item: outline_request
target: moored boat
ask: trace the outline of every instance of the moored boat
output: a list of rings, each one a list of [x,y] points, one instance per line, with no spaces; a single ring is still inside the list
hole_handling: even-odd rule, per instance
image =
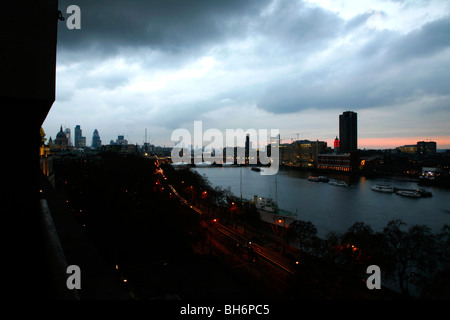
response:
[[[278,204],[270,198],[266,198],[254,196],[255,200],[255,205],[258,212],[262,221],[272,224],[281,224],[287,228],[293,221],[297,220],[297,216],[295,214],[282,210],[278,209]]]
[[[387,193],[394,193],[395,191],[394,189],[391,185],[375,184],[371,186],[371,189],[374,191],[382,192]]]
[[[397,190],[395,193],[398,195],[407,197],[416,198],[420,198],[421,196],[422,195],[418,192],[413,190]]]
[[[333,180],[329,180],[329,184],[335,186],[348,187],[348,185],[345,181],[339,180],[335,180],[331,179]]]
[[[207,161],[205,162],[195,163],[195,166],[198,167],[204,167],[211,166],[212,164],[211,162]]]
[[[416,192],[418,192],[421,196],[422,197],[431,197],[432,195],[433,194],[429,191],[427,191],[423,189],[417,189]]]
[[[313,176],[309,176],[307,180],[309,181],[316,182],[329,182],[329,178],[328,178],[324,176],[317,176],[319,177]]]

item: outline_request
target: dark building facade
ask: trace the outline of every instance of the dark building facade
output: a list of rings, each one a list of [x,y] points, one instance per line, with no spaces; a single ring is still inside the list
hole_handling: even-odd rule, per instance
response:
[[[76,148],[79,148],[86,147],[86,137],[82,136],[82,130],[80,126],[81,125],[76,125],[75,130],[74,144]]]
[[[95,129],[93,133],[92,142],[92,148],[96,149],[102,146],[102,142],[101,140],[97,129]]]
[[[435,155],[437,147],[436,142],[432,141],[418,141],[417,144],[417,154],[421,157],[433,155]]]
[[[80,147],[81,143],[82,131],[80,125],[76,125],[75,129],[74,130],[75,134],[74,139],[74,143],[75,147]]]
[[[358,148],[357,147],[357,113],[352,111],[347,111],[339,116],[339,151],[342,153],[347,153],[356,152]]]
[[[3,249],[3,272],[9,276],[7,298],[19,297],[45,299],[51,291],[49,286],[53,279],[50,275],[52,271],[48,268],[46,251],[44,245],[45,234],[41,231],[44,219],[40,212],[41,199],[36,194],[39,189],[40,161],[40,147],[42,143],[40,129],[55,99],[56,53],[58,0],[27,0],[25,1],[2,1],[2,10],[0,40],[0,50],[1,54],[0,65],[2,84],[0,88],[0,103],[3,113],[2,121],[21,122],[28,130],[15,130],[14,135],[15,141],[28,142],[24,152],[21,156],[21,161],[8,161],[7,169],[10,174],[5,180],[6,189],[2,194],[2,212],[7,212],[3,225],[14,231],[14,241],[10,241]],[[32,263],[33,273],[40,276],[26,276]]]

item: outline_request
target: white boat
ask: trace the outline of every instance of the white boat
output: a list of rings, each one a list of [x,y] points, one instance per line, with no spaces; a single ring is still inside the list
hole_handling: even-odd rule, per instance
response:
[[[348,187],[348,185],[345,181],[339,180],[330,180],[329,183],[331,185],[337,186]]]
[[[395,191],[394,189],[391,185],[375,184],[371,186],[371,189],[374,191],[382,192],[387,193],[394,193]]]
[[[262,211],[270,213],[276,213],[278,210],[278,206],[271,198],[267,198],[259,197],[255,196],[255,205],[258,210],[258,211]]]
[[[204,167],[211,166],[212,163],[208,161],[204,162],[198,163],[195,163],[196,168],[197,167]]]
[[[410,190],[400,190],[396,191],[396,194],[402,196],[414,198],[420,198],[421,196],[421,194],[419,192]]]
[[[190,167],[190,164],[187,163],[183,161],[182,162],[172,163],[172,166],[176,169],[182,169]]]
[[[320,176],[316,177],[317,176],[311,176],[306,180],[314,182],[329,182],[329,179],[328,178],[324,176]]]
[[[266,198],[254,196],[255,198],[255,205],[258,212],[262,221],[272,224],[282,225],[284,227],[289,227],[290,224],[296,220],[297,220],[297,216],[295,214],[279,209],[278,204],[270,198]]]

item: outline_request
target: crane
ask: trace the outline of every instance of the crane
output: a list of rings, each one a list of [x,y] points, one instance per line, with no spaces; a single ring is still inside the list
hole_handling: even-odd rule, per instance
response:
[[[298,133],[299,132],[295,133],[292,134],[295,134],[297,136],[297,140],[299,140],[299,136],[301,133],[302,136],[306,134],[311,134],[308,132],[302,132]]]

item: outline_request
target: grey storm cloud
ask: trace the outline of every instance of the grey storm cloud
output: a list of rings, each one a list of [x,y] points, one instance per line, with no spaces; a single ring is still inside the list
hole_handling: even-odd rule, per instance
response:
[[[442,68],[443,64],[450,67],[448,57],[441,59],[433,57],[450,47],[450,19],[448,17],[426,24],[421,28],[406,35],[402,35],[392,31],[383,31],[379,32],[371,31],[365,33],[366,43],[356,52],[349,55],[344,61],[341,67],[333,63],[318,67],[311,73],[300,72],[291,74],[288,78],[280,79],[274,84],[268,87],[259,100],[259,106],[264,109],[280,113],[287,113],[309,108],[342,108],[355,107],[362,108],[382,106],[412,97],[418,92],[422,94],[450,94],[450,75],[447,68]],[[367,19],[370,15],[363,15],[356,19]]]
[[[412,100],[423,101],[423,97],[433,96],[433,102],[423,108],[443,111],[448,107],[450,92],[449,54],[450,40],[450,17],[441,14],[425,23],[417,20],[417,27],[402,33],[394,28],[373,27],[374,20],[393,19],[393,14],[401,15],[402,11],[389,12],[370,10],[345,18],[334,11],[304,1],[284,0],[130,0],[59,0],[59,8],[67,18],[66,7],[75,4],[81,8],[81,30],[68,30],[63,22],[59,22],[58,45],[57,101],[69,106],[72,100],[86,107],[92,101],[102,105],[103,117],[108,114],[124,121],[130,116],[144,123],[147,117],[159,125],[172,129],[185,122],[202,119],[202,115],[209,115],[222,108],[237,110],[250,106],[273,115],[295,114],[307,110],[339,110],[392,107],[407,103]],[[403,11],[416,4],[405,1],[400,3]],[[112,104],[112,111],[108,112],[108,104]]]
[[[60,28],[59,42],[63,50],[77,50],[94,45],[97,50],[105,54],[115,53],[118,47],[138,47],[147,46],[165,51],[179,52],[201,46],[210,42],[217,42],[234,33],[241,32],[240,20],[258,13],[269,1],[265,0],[249,0],[245,1],[235,0],[195,0],[191,1],[179,0],[157,0],[145,1],[139,0],[123,1],[105,0],[87,1],[68,1],[60,1],[59,5],[61,12],[70,4],[77,4],[82,10],[82,32],[72,32],[64,28]]]
[[[399,40],[392,45],[390,52],[392,54],[394,62],[399,62],[405,59],[411,59],[429,56],[450,47],[450,16],[447,17],[425,24],[418,30],[416,30],[398,39]]]

